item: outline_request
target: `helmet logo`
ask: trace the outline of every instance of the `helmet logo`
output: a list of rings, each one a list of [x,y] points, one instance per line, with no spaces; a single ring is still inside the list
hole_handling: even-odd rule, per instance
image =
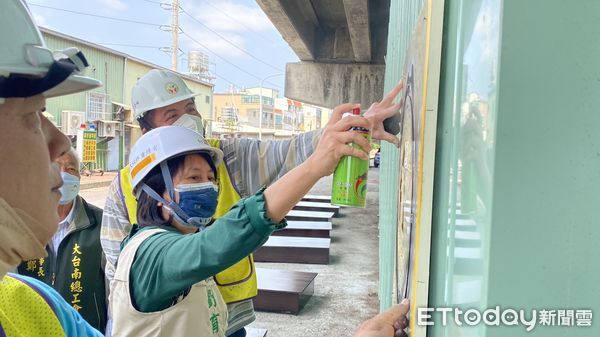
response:
[[[179,90],[179,88],[176,84],[172,82],[168,82],[165,86],[165,90],[169,93],[173,95],[177,94]]]

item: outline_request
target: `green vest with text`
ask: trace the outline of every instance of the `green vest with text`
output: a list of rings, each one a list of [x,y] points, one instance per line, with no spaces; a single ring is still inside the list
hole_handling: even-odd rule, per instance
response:
[[[45,247],[48,253],[48,257],[22,262],[17,269],[19,274],[40,280],[53,288],[82,315],[85,320],[96,329],[104,334],[107,318],[107,310],[103,254],[99,239],[102,215],[102,210],[88,203],[80,197],[77,201],[84,210],[89,221],[87,226],[78,228],[64,237],[56,252],[52,252],[49,246]]]

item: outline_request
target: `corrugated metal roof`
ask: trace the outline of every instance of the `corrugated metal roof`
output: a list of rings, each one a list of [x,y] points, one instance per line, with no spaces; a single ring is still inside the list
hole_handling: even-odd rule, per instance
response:
[[[169,70],[171,69],[154,64],[150,62],[104,46],[62,33],[43,27],[39,27],[42,32],[51,35],[67,40],[70,40],[90,47],[96,49],[109,53],[122,57],[126,59],[130,59],[153,68],[160,69]],[[202,81],[196,78],[183,73],[177,72],[180,76],[188,80],[207,86],[214,87],[215,85],[211,83]]]

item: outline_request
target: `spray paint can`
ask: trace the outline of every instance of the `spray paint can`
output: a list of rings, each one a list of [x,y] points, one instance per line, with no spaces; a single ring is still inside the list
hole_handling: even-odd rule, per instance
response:
[[[335,170],[333,176],[333,181],[331,199],[331,203],[335,205],[358,207],[364,208],[366,204],[367,185],[369,165],[369,160],[366,160],[351,156],[342,157]],[[370,130],[359,127],[354,127],[350,130],[360,133],[370,143],[371,139]],[[352,115],[361,115],[359,107],[352,109]],[[359,145],[352,143],[348,145],[358,149],[362,149]]]

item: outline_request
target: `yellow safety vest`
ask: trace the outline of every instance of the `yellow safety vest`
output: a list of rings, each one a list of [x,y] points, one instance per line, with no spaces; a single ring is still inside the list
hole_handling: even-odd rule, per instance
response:
[[[252,254],[220,273],[214,276],[215,281],[219,288],[221,294],[226,303],[233,303],[248,299],[256,296],[258,291],[254,262]],[[214,218],[219,218],[229,211],[241,198],[239,194],[233,185],[224,161],[217,168],[217,178],[219,187],[218,202]],[[121,170],[119,175],[121,190],[123,194],[130,223],[134,224],[137,223],[137,203],[133,191],[129,166],[126,166]],[[218,139],[208,139],[207,141],[212,147],[219,148],[220,142]]]
[[[0,328],[7,337],[37,336],[62,337],[66,336],[63,328],[55,313],[43,297],[34,289],[24,282],[16,278],[6,275],[0,282]]]

